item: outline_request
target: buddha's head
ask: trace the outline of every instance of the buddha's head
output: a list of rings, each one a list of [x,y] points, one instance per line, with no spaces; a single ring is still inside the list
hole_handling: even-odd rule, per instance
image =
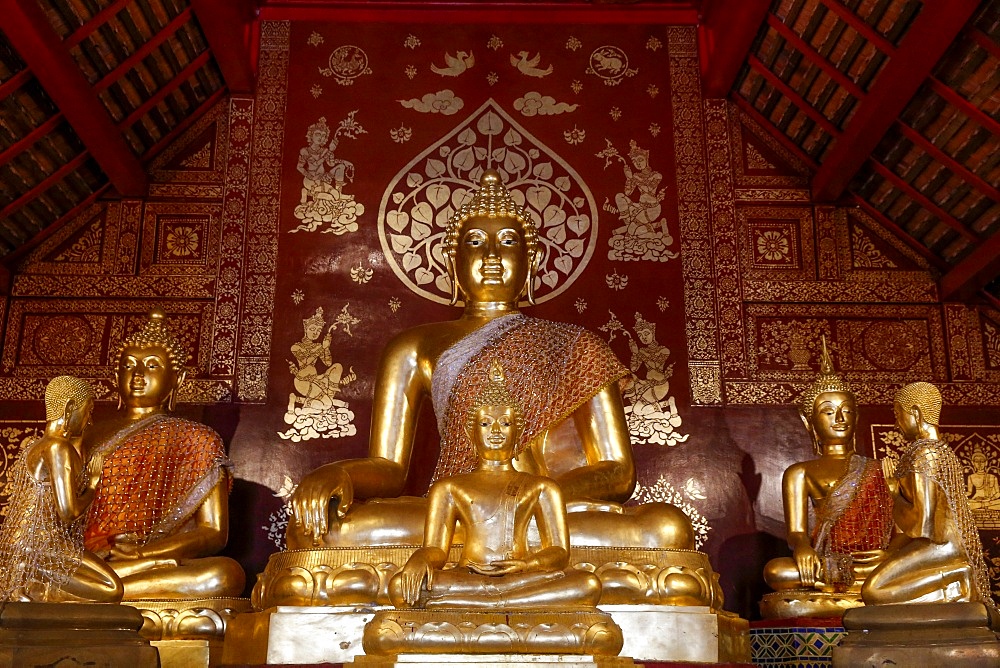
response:
[[[485,170],[480,182],[480,189],[449,219],[443,245],[443,252],[452,287],[451,303],[456,303],[461,293],[466,303],[516,303],[522,294],[526,294],[528,301],[533,304],[533,284],[539,261],[537,230],[531,215],[526,208],[517,204],[495,170]]]
[[[817,453],[822,454],[837,446],[841,446],[846,453],[854,450],[854,439],[857,420],[857,410],[856,397],[846,382],[835,373],[824,337],[822,341],[820,372],[813,384],[807,388],[800,399],[799,414],[811,436]]]
[[[943,402],[941,394],[937,387],[930,383],[924,382],[915,382],[905,386],[896,393],[894,400],[894,412],[896,420],[896,427],[906,439],[910,441],[928,437],[931,430],[927,427],[936,428],[939,424],[941,410]]]
[[[51,423],[62,419],[61,429],[63,437],[72,437],[79,436],[90,423],[95,397],[93,389],[87,382],[73,376],[59,376],[51,380],[46,387],[45,395],[46,415],[46,420]]]
[[[166,325],[164,312],[156,308],[149,315],[149,319],[142,329],[125,338],[121,343],[118,350],[117,384],[121,403],[129,409],[148,411],[163,408],[173,410],[177,390],[183,382],[186,374],[183,366],[187,359],[187,354],[180,342],[170,333]]]
[[[988,458],[981,450],[977,449],[972,455],[970,459],[973,468],[976,473],[982,473],[986,471],[988,464]]]
[[[506,388],[502,368],[498,360],[493,360],[489,372],[489,382],[474,402],[468,414],[466,429],[481,461],[506,462],[512,460],[523,426],[523,412],[519,404]]]

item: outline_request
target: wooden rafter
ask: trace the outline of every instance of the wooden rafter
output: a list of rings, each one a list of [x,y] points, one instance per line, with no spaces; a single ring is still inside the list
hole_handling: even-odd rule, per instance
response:
[[[890,56],[895,52],[896,48],[892,43],[869,25],[851,9],[838,0],[820,0],[821,4],[829,11],[833,13],[855,30],[867,41],[871,43],[882,52]]]
[[[957,264],[940,279],[939,288],[942,301],[966,300],[980,290],[1000,273],[1000,234],[995,234],[976,246],[974,250]]]
[[[130,127],[143,116],[189,79],[208,62],[212,55],[210,51],[205,51],[194,59],[169,81],[134,110],[123,120],[117,125],[123,130]]]
[[[190,114],[181,122],[155,144],[147,150],[142,159],[147,159],[157,155],[175,140],[192,125],[203,117],[202,116],[225,96],[227,90],[220,88],[202,103]]]
[[[783,133],[779,132],[774,132],[770,135],[779,142],[787,150],[795,156],[805,165],[814,171],[818,168],[818,163]],[[734,96],[733,101],[741,111],[745,113],[761,127],[766,128],[772,125],[770,121],[765,117],[746,100],[739,96]]]
[[[752,55],[748,57],[748,62],[751,68],[766,80],[795,106],[799,110],[820,126],[825,132],[835,137],[839,136],[840,131],[834,124],[766,66],[763,62]]]
[[[81,167],[88,157],[87,153],[83,152],[62,166],[1,210],[0,211],[0,219],[8,217],[16,211],[41,195],[54,185]]]
[[[886,229],[894,233],[896,237],[903,241],[913,250],[918,253],[939,270],[944,270],[948,267],[945,262],[928,248],[917,242],[911,234],[890,219],[857,194],[850,197],[857,206]]]
[[[251,31],[253,24],[253,5],[249,0],[191,0],[191,4],[200,25],[218,64],[230,93],[244,94],[253,92],[255,83],[254,62],[251,46]]]
[[[120,63],[110,72],[97,82],[94,86],[95,91],[102,91],[123,77],[127,72],[180,29],[180,27],[189,21],[191,17],[191,9],[187,8],[165,26],[153,37]]]
[[[708,98],[724,97],[728,94],[753,43],[760,25],[767,15],[770,4],[769,0],[743,0],[737,3],[725,3],[720,0],[706,0],[703,11],[703,20],[699,28],[699,42],[701,70],[704,95]]]
[[[767,22],[787,43],[800,52],[811,62],[847,91],[851,95],[859,100],[865,97],[865,92],[848,76],[834,66],[810,44],[774,15],[770,13],[767,18]]]
[[[980,192],[996,202],[1000,203],[1000,192],[962,164],[944,152],[921,134],[901,121],[897,122],[903,135],[923,150],[934,159],[939,162]]]
[[[35,0],[0,0],[0,5],[4,18],[4,30],[9,40],[50,97],[60,109],[89,152],[120,193],[131,196],[143,196],[147,190],[147,180],[144,168],[129,148],[122,135],[72,59]]]
[[[961,31],[979,5],[978,0],[952,0],[948,2],[926,3],[864,99],[859,104],[849,124],[829,151],[820,169],[812,179],[813,199],[818,202],[830,202],[838,199],[884,135]],[[837,3],[832,0],[822,0],[832,10]]]
[[[871,163],[874,170],[914,202],[923,208],[974,244],[979,241],[979,237],[963,224],[941,208],[929,198],[921,193],[917,189],[891,170],[873,159]]]
[[[964,114],[978,123],[995,135],[1000,136],[1000,123],[987,114],[970,102],[956,91],[935,78],[931,78],[930,83],[932,90],[958,109]]]

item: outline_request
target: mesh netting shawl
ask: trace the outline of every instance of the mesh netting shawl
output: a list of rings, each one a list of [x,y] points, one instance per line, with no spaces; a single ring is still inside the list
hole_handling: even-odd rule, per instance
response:
[[[432,392],[441,440],[441,453],[432,480],[474,470],[478,456],[466,432],[468,413],[489,379],[488,372],[493,359],[498,359],[503,368],[507,389],[521,404],[524,415],[524,429],[515,450],[518,455],[536,438],[565,418],[611,383],[620,380],[629,373],[604,341],[578,326],[514,314],[492,320],[445,351],[438,360],[432,382]]]
[[[992,600],[990,583],[983,555],[981,540],[966,494],[965,479],[961,464],[952,450],[945,442],[934,439],[920,439],[911,444],[902,454],[896,468],[896,476],[902,478],[912,473],[922,474],[935,483],[945,497],[961,538],[962,546],[973,572],[978,599],[997,611],[996,603]]]
[[[225,477],[231,483],[228,472],[231,467],[219,435],[206,425],[176,417],[155,415],[131,425],[97,448],[95,456],[103,455],[101,478],[89,516],[85,537],[86,548],[99,553],[107,551],[117,535],[142,544],[173,533],[192,516],[211,490]]]
[[[881,464],[875,460],[854,454],[849,462],[847,472],[830,492],[817,512],[817,523],[813,537],[817,552],[821,554],[846,554],[885,548],[890,540],[893,526],[892,509],[892,498],[883,475]]]
[[[27,446],[18,457],[10,472],[11,495],[8,503],[6,518],[0,531],[0,601],[18,597],[20,589],[31,590],[33,586],[61,588],[78,567],[83,549],[83,515],[68,525],[58,515],[52,482],[38,482],[29,473],[26,462]],[[78,493],[82,488],[84,470],[81,466],[81,475],[78,480]]]

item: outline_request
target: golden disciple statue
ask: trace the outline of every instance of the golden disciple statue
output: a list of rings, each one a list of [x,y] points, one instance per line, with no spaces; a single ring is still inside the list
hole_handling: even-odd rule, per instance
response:
[[[95,493],[87,478],[80,436],[90,423],[94,400],[94,391],[86,381],[62,375],[49,382],[45,390],[46,424],[43,435],[29,444],[18,457],[10,473],[11,492],[6,518],[0,531],[0,601],[88,601],[116,603],[123,597],[123,586],[115,572],[98,556],[84,549],[85,513]]]
[[[799,412],[819,456],[814,459],[794,464],[785,471],[782,482],[782,493],[788,540],[793,556],[773,559],[765,566],[764,577],[768,584],[781,594],[796,589],[857,592],[865,578],[883,557],[892,530],[891,499],[879,462],[855,453],[855,433],[857,418],[856,398],[847,384],[835,373],[824,338],[819,376],[801,397]],[[814,614],[834,611],[792,609],[793,616],[806,612]],[[815,526],[809,531],[810,505],[815,511]],[[785,616],[782,612],[774,615],[764,609],[765,616]]]
[[[517,471],[511,462],[523,421],[522,409],[506,389],[501,365],[494,360],[489,372],[489,385],[474,399],[466,417],[465,429],[478,454],[479,463],[474,471],[442,478],[431,486],[423,544],[389,583],[389,596],[396,607],[456,607],[495,610],[554,608],[584,605],[594,607],[600,598],[601,584],[597,577],[586,571],[568,570],[569,538],[565,507],[558,485],[548,477]],[[445,568],[458,522],[465,528],[463,546],[457,566]],[[528,526],[534,520],[541,540],[539,547],[528,546]]]
[[[451,281],[453,304],[461,297],[466,305],[459,320],[421,325],[402,332],[388,343],[377,371],[368,458],[331,462],[304,476],[290,500],[295,520],[288,525],[288,548],[422,543],[426,502],[357,504],[354,500],[401,495],[414,451],[417,416],[424,398],[432,399],[441,441],[440,455],[432,480],[475,471],[478,455],[465,427],[470,407],[485,385],[490,361],[497,358],[505,370],[509,390],[523,402],[523,428],[513,450],[515,469],[556,480],[568,505],[585,505],[589,510],[569,513],[569,529],[574,545],[605,545],[694,548],[691,522],[679,509],[663,503],[624,509],[617,504],[630,498],[636,479],[619,381],[629,373],[603,341],[580,327],[524,316],[517,307],[523,293],[531,303],[539,256],[536,227],[527,209],[516,204],[494,170],[485,171],[479,191],[449,220],[443,250]]]
[[[88,467],[100,476],[85,532],[86,548],[104,557],[123,581],[126,599],[183,599],[240,596],[246,577],[236,560],[214,555],[225,547],[228,537],[228,496],[231,484],[231,466],[218,433],[203,424],[169,415],[186,374],[183,367],[188,355],[168,330],[163,312],[154,311],[144,327],[126,338],[118,347],[117,387],[126,415],[94,425],[85,438],[92,458]]]
[[[938,429],[942,404],[941,392],[931,383],[919,382],[904,386],[896,394],[893,406],[897,428],[908,443],[895,466],[890,458],[883,461],[894,498],[893,514],[897,531],[889,546],[887,558],[870,574],[862,589],[862,597],[867,605],[944,602],[983,602],[996,613],[977,528],[967,499],[963,468],[953,451],[940,437]]]

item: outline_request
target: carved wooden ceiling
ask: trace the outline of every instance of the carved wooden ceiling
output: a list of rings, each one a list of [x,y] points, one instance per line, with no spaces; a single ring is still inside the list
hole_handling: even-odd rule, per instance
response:
[[[941,295],[950,300],[987,299],[1000,306],[1000,113],[1000,0],[568,0],[492,2],[405,2],[381,0],[0,0],[0,257],[6,265],[98,197],[141,196],[146,190],[145,164],[212,105],[228,93],[253,91],[253,37],[256,21],[272,19],[325,19],[376,20],[392,11],[397,19],[448,21],[544,20],[547,15],[580,22],[651,22],[699,25],[706,97],[728,97],[813,169],[812,187],[816,201],[856,205],[922,253],[940,272]]]

